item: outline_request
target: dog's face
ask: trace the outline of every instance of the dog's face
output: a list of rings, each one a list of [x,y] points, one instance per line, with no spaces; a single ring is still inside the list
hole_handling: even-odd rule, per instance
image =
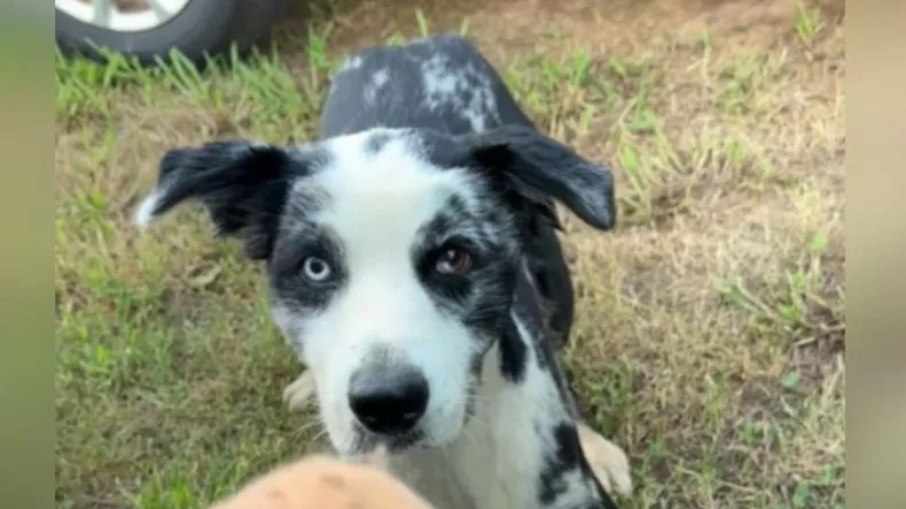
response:
[[[293,183],[268,265],[275,319],[315,375],[325,424],[339,450],[348,452],[368,447],[373,438],[384,434],[393,446],[444,444],[454,438],[465,418],[470,391],[476,382],[477,368],[507,315],[519,240],[513,215],[495,199],[488,183],[466,168],[449,167],[419,137],[400,133],[372,133],[328,141],[323,147],[328,154],[320,168]]]
[[[140,209],[140,221],[156,217],[184,199],[196,198],[206,205],[219,232],[242,236],[249,255],[266,263],[275,321],[315,377],[322,417],[334,446],[343,454],[363,454],[381,440],[393,449],[439,446],[454,441],[467,420],[482,361],[507,324],[522,242],[542,221],[554,218],[547,199],[558,198],[590,223],[605,230],[614,222],[610,172],[585,162],[568,149],[526,128],[505,128],[482,135],[455,138],[428,131],[379,129],[290,149],[239,142],[214,143],[201,148],[173,150],[163,159],[159,186]]]

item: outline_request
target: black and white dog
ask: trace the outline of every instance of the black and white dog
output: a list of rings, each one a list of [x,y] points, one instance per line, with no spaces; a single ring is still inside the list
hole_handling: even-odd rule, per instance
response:
[[[606,490],[629,491],[628,463],[623,451],[584,425],[554,352],[568,335],[573,316],[572,287],[556,235],[555,199],[589,224],[606,231],[615,221],[611,173],[535,130],[488,62],[464,39],[444,34],[401,46],[373,48],[349,57],[333,81],[323,115],[319,142],[285,148],[247,141],[224,141],[173,150],[163,156],[157,188],[141,205],[136,219],[144,225],[186,199],[205,205],[219,233],[241,237],[249,256],[266,264],[275,321],[309,371],[288,388],[289,400],[301,400],[309,387],[316,392],[322,419],[334,448],[344,457],[357,457],[381,444],[389,449],[388,468],[442,509],[583,509],[615,507]]]

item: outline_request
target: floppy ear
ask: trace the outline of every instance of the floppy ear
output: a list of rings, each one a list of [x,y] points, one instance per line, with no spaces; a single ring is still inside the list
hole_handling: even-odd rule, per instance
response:
[[[183,201],[192,200],[202,203],[206,208],[219,235],[240,237],[244,242],[247,255],[254,259],[266,259],[270,253],[292,176],[301,174],[305,167],[280,148],[240,140],[209,143],[197,148],[183,148],[171,150],[165,154],[160,163],[157,187],[142,203],[136,214],[136,221],[142,228]]]
[[[602,230],[610,230],[615,222],[613,177],[609,169],[585,160],[568,147],[530,128],[521,126],[505,126],[474,136],[470,145],[471,158],[484,168],[504,175],[513,181],[518,192],[544,210],[552,197],[560,201],[588,224]]]

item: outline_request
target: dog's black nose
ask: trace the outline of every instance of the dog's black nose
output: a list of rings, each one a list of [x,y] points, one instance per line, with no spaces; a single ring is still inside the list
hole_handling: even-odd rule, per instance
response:
[[[425,411],[429,396],[429,389],[425,377],[415,368],[369,368],[356,371],[351,380],[349,394],[349,404],[360,423],[372,432],[386,435],[401,434],[411,430]]]

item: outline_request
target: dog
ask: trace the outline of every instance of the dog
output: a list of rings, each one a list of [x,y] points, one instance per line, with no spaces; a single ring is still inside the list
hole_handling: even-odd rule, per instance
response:
[[[491,64],[466,39],[445,33],[398,46],[372,47],[348,57],[334,76],[321,119],[319,140],[286,148],[248,140],[228,140],[169,150],[161,160],[157,185],[137,210],[136,220],[143,227],[184,201],[199,201],[207,211],[218,235],[240,238],[249,257],[264,263],[274,321],[308,370],[285,391],[288,402],[297,407],[314,391],[330,442],[341,458],[358,458],[379,446],[389,450],[386,468],[442,509],[583,509],[616,507],[607,490],[630,491],[629,465],[622,450],[585,425],[555,352],[567,339],[573,317],[573,289],[555,230],[559,228],[554,203],[559,202],[596,230],[608,231],[616,222],[612,171],[585,159],[566,146],[542,134],[524,114]]]

